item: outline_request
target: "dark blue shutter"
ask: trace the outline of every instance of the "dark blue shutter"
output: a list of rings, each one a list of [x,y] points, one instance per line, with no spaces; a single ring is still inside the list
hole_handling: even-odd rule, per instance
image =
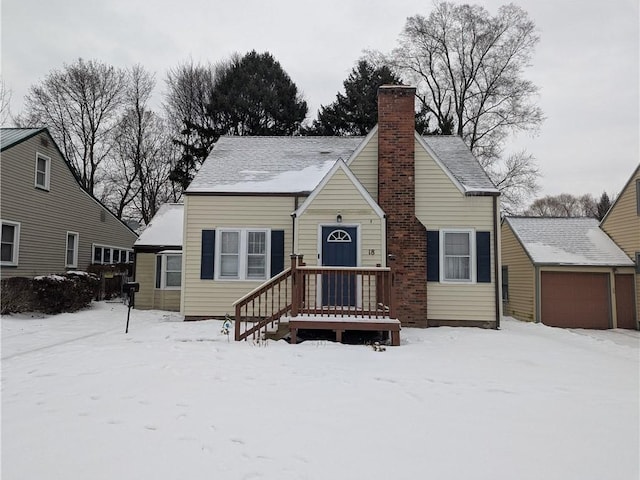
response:
[[[155,288],[157,289],[161,288],[162,263],[162,256],[157,254],[156,258],[156,262],[155,283]]]
[[[427,281],[432,281],[436,282],[439,281],[439,231],[433,231],[427,230],[426,234],[427,236]]]
[[[202,230],[201,257],[201,270],[200,279],[213,279],[214,277],[215,242],[215,230]]]
[[[476,232],[476,245],[477,267],[477,273],[476,280],[480,283],[489,283],[491,280],[491,266],[490,243],[490,232]]]
[[[284,236],[284,230],[271,230],[271,277],[272,277],[280,273],[284,270],[285,253]]]

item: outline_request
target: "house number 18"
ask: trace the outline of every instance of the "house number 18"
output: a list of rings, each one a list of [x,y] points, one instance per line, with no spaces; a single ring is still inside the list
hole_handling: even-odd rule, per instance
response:
[[[370,256],[375,255],[375,250],[373,249],[369,249],[368,252]]]

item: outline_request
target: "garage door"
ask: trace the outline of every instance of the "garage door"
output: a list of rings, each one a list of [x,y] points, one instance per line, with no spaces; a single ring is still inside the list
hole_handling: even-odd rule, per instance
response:
[[[541,320],[545,325],[569,328],[580,328],[603,329],[610,328],[609,283],[609,275],[596,273],[550,272],[541,272]]]
[[[634,276],[631,274],[616,274],[615,277],[616,301],[617,321],[617,328],[636,329],[636,319],[634,291]]]

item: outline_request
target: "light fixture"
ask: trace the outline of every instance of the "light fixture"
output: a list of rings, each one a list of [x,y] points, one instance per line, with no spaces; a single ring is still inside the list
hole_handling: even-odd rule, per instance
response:
[[[336,222],[338,223],[342,223],[342,216],[339,212],[336,217]]]

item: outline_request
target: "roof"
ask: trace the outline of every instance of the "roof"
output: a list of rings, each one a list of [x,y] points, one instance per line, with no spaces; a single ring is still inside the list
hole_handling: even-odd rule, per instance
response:
[[[365,137],[358,136],[304,137],[281,136],[259,137],[236,136],[220,138],[187,189],[186,193],[309,193],[316,188],[338,159],[346,162],[361,148],[372,135]],[[467,195],[500,193],[461,138],[457,136],[417,136],[425,147]]]
[[[597,219],[589,218],[506,217],[505,219],[535,265],[543,265],[607,266],[634,266],[633,261],[600,229]]]
[[[281,136],[263,137],[237,137],[220,138],[187,189],[186,193],[296,193],[313,191],[339,158],[346,161],[361,143],[364,137],[285,137]]]
[[[424,142],[431,150],[449,172],[462,186],[466,193],[470,194],[477,193],[492,193],[497,194],[499,191],[490,179],[487,174],[461,138],[457,136],[445,135],[442,136],[436,135],[434,136],[425,136],[421,137]]]
[[[136,241],[133,247],[152,246],[182,246],[183,242],[183,204],[168,203],[161,206],[145,229]]]
[[[42,131],[47,130],[44,128],[0,128],[0,150],[4,150],[13,146],[37,134]]]

